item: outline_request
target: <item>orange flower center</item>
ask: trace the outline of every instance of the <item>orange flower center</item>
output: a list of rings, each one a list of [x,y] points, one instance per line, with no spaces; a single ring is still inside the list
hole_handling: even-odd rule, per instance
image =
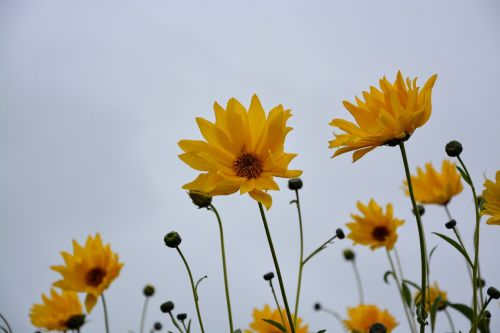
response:
[[[258,157],[253,154],[249,153],[241,153],[239,157],[235,160],[233,164],[233,168],[237,176],[247,178],[247,179],[258,178],[263,171],[263,164],[258,158]]]
[[[106,275],[106,273],[103,269],[99,268],[94,268],[87,273],[85,278],[86,284],[90,286],[95,287],[99,286]]]
[[[383,226],[378,226],[374,228],[372,232],[372,237],[376,240],[382,242],[386,240],[390,233],[387,227]]]

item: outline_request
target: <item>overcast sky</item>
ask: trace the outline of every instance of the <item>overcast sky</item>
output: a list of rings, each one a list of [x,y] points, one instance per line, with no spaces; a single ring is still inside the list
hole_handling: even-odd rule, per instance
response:
[[[478,187],[500,167],[498,93],[500,85],[500,4],[496,1],[198,1],[0,1],[0,312],[8,318],[16,332],[33,332],[28,316],[30,308],[59,276],[48,267],[63,263],[59,251],[70,251],[72,238],[81,242],[98,231],[126,265],[107,293],[112,332],[138,331],[144,284],[151,283],[158,287],[148,313],[148,327],[154,320],[165,320],[158,307],[164,301],[173,300],[178,310],[196,316],[189,283],[180,258],[163,244],[163,235],[177,229],[183,238],[183,248],[196,277],[209,276],[200,286],[200,304],[208,332],[218,333],[227,330],[218,230],[214,215],[195,208],[180,187],[197,175],[177,158],[179,139],[201,139],[194,118],[200,116],[213,121],[212,103],[235,97],[248,107],[252,94],[257,93],[267,111],[279,103],[293,110],[286,150],[299,154],[290,167],[304,170],[301,193],[307,253],[316,247],[350,219],[357,200],[395,203],[395,215],[406,220],[397,243],[407,277],[419,282],[420,270],[417,230],[401,186],[404,175],[399,150],[382,146],[355,163],[347,155],[332,159],[328,144],[334,130],[327,125],[332,118],[351,118],[342,105],[386,75],[392,81],[399,69],[406,76],[418,76],[421,84],[434,73],[439,74],[433,93],[433,113],[427,125],[417,130],[407,145],[412,170],[428,161],[441,165],[445,143],[454,138],[464,143],[463,156]],[[256,202],[248,197],[236,195],[214,199],[225,225],[230,285],[236,327],[247,328],[253,308],[272,302],[272,297],[261,276],[273,267]],[[316,300],[345,316],[345,307],[358,305],[352,269],[341,257],[342,250],[353,245],[346,239],[329,247],[305,267],[300,314],[313,330],[341,331],[335,319],[311,310]],[[464,260],[430,232],[450,233],[443,227],[448,218],[440,207],[429,207],[424,218],[429,248],[438,245],[431,267],[431,281],[437,280],[452,302],[469,303],[471,295]],[[274,203],[268,215],[289,296],[294,299],[298,257],[298,228],[295,208],[287,203],[294,197],[283,180],[279,180],[282,191],[273,193]],[[355,246],[368,302],[390,310],[401,324],[396,332],[409,332],[395,286],[383,283],[382,274],[389,269],[386,253]],[[481,267],[488,285],[500,286],[500,270],[497,256],[500,227],[482,225]],[[468,188],[449,204],[468,246],[472,249],[473,207]],[[102,306],[98,303],[84,332],[103,332]],[[492,332],[500,331],[500,309],[498,302],[492,303]],[[446,318],[439,313],[438,333],[449,330]],[[468,328],[460,314],[453,313],[456,325],[464,331]]]

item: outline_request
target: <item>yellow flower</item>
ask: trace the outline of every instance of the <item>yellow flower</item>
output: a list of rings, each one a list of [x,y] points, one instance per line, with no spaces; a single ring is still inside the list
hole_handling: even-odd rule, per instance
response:
[[[70,320],[76,316],[83,319],[83,315],[82,306],[76,293],[63,291],[60,295],[53,289],[51,289],[51,298],[42,293],[42,304],[34,304],[30,311],[30,319],[32,324],[37,327],[48,330],[64,331],[64,332],[72,328],[71,325]]]
[[[83,248],[73,239],[73,255],[66,252],[60,252],[65,262],[65,266],[53,266],[50,268],[62,275],[62,279],[54,283],[54,286],[58,287],[64,290],[87,293],[85,303],[86,311],[90,312],[96,303],[97,299],[119,274],[123,264],[118,261],[118,255],[112,252],[109,244],[103,246],[99,232],[95,237],[89,236]]]
[[[379,80],[380,90],[371,85],[369,92],[363,91],[364,101],[356,96],[356,105],[347,101],[343,102],[344,107],[351,113],[355,120],[356,124],[342,119],[334,119],[330,122],[331,126],[336,127],[346,133],[335,134],[335,139],[330,142],[330,148],[337,149],[332,157],[354,150],[353,158],[354,162],[376,147],[383,145],[396,145],[400,141],[408,139],[415,129],[424,125],[430,117],[432,108],[431,99],[432,89],[436,80],[437,76],[433,75],[425,84],[421,91],[417,84],[417,78],[404,80],[402,74],[398,72],[395,82],[391,83],[384,77]]]
[[[429,286],[427,289],[426,303],[425,307],[427,312],[430,312],[431,307],[437,299],[440,296],[440,300],[437,306],[437,310],[442,310],[446,308],[447,300],[447,293],[444,291],[440,290],[438,285],[436,282],[432,285],[434,286]],[[415,303],[418,303],[420,300],[421,294],[422,293],[418,292],[415,295]]]
[[[351,332],[368,333],[371,326],[377,323],[383,324],[386,328],[388,333],[390,333],[398,324],[393,316],[386,310],[382,311],[375,305],[362,304],[358,306],[353,308],[348,308],[347,315],[348,313],[348,319],[344,320],[344,324]]]
[[[495,225],[500,225],[500,169],[496,173],[496,183],[490,180],[486,180],[484,184],[485,189],[483,191],[482,197],[484,201],[483,211],[482,209],[481,215],[486,215],[491,216],[485,223]]]
[[[357,207],[363,215],[350,214],[354,221],[346,224],[351,231],[348,237],[354,241],[354,244],[368,245],[373,250],[383,246],[390,250],[392,249],[398,237],[396,231],[398,227],[405,223],[404,221],[393,217],[393,208],[392,204],[387,204],[386,209],[385,215],[382,208],[372,198],[367,206],[358,201],[357,203]]]
[[[435,170],[431,163],[426,163],[424,171],[418,166],[416,176],[412,175],[411,178],[416,201],[426,204],[432,204],[447,205],[454,195],[458,195],[463,189],[460,175],[456,168],[456,164],[447,160],[443,160],[441,169],[441,173]],[[404,182],[404,189],[407,196],[409,195],[406,179]]]
[[[213,195],[226,195],[234,193],[239,190],[241,195],[246,193],[269,209],[272,203],[272,197],[265,191],[272,190],[280,190],[273,177],[295,178],[301,175],[302,171],[296,170],[288,170],[288,165],[297,154],[284,153],[285,137],[292,128],[286,126],[286,122],[291,116],[290,110],[285,110],[282,105],[278,105],[270,111],[267,117],[258,97],[254,94],[248,112],[240,102],[233,98],[228,101],[225,111],[219,104],[214,103],[215,123],[210,122],[202,118],[196,118],[199,129],[205,141],[197,140],[182,140],[177,144],[185,152],[179,156],[184,162],[194,169],[202,172],[195,180],[183,186],[184,189],[200,191]]]
[[[250,325],[251,330],[246,330],[245,333],[281,333],[279,329],[272,325],[264,321],[263,319],[269,319],[274,321],[283,325],[281,318],[280,313],[278,309],[273,310],[266,304],[262,310],[256,309],[253,310],[253,321]],[[295,328],[295,333],[308,333],[308,325],[302,325],[302,320],[299,316],[297,319],[297,325]],[[286,327],[288,333],[292,331],[288,323],[288,318],[284,309],[282,311],[282,315],[285,322],[284,326]]]

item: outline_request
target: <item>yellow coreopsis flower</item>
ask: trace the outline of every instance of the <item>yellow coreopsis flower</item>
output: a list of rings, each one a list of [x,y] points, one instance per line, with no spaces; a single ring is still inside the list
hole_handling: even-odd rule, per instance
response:
[[[384,325],[386,328],[388,333],[392,332],[392,331],[398,324],[393,316],[386,310],[382,311],[375,305],[362,304],[352,308],[348,308],[347,314],[349,319],[343,320],[344,324],[351,332],[368,333],[370,328],[377,323]]]
[[[435,170],[431,163],[425,163],[425,171],[418,167],[417,170],[417,175],[411,175],[415,199],[419,202],[425,204],[432,204],[447,205],[453,196],[457,195],[462,191],[463,187],[461,181],[461,176],[456,168],[456,164],[447,160],[443,160],[441,169],[441,173]],[[407,181],[404,181],[404,189],[407,196],[409,196]]]
[[[386,213],[384,213],[382,207],[377,204],[372,198],[367,206],[358,201],[357,207],[363,215],[350,214],[354,221],[346,224],[351,232],[347,237],[353,240],[355,244],[359,243],[360,244],[369,246],[373,250],[380,247],[386,247],[388,251],[392,249],[398,237],[397,232],[397,228],[403,224],[404,224],[404,220],[398,219],[393,216],[393,208],[392,204],[387,204],[386,209]]]
[[[335,135],[335,139],[330,142],[330,148],[336,149],[333,157],[347,152],[354,151],[353,162],[357,160],[376,147],[383,145],[396,145],[400,142],[408,139],[415,129],[424,125],[430,117],[432,109],[431,97],[432,89],[438,75],[433,75],[425,84],[421,90],[417,85],[417,78],[404,80],[402,75],[399,71],[393,84],[384,77],[379,80],[380,90],[371,85],[370,91],[362,92],[364,101],[356,96],[356,105],[347,101],[343,102],[344,107],[352,114],[356,123],[350,122],[343,119],[334,119],[330,122],[331,126],[336,127],[345,133]]]
[[[291,328],[290,328],[287,315],[285,310],[282,310],[282,316],[285,322],[283,323],[278,309],[272,310],[269,305],[265,305],[262,310],[256,309],[253,310],[253,321],[250,325],[250,330],[246,330],[245,333],[282,333],[279,329],[272,325],[264,321],[263,319],[269,319],[281,324],[287,329],[287,332],[291,332]],[[297,319],[297,324],[295,328],[295,333],[308,333],[308,325],[302,325],[302,320],[299,316]]]
[[[430,312],[431,307],[437,299],[440,296],[440,300],[437,306],[438,311],[439,310],[444,310],[446,307],[448,299],[447,298],[447,293],[444,291],[440,290],[438,284],[435,282],[433,285],[428,287],[427,290],[426,302],[425,307],[426,311]],[[415,303],[419,302],[421,297],[421,293],[417,292],[415,295]]]
[[[43,294],[42,295],[43,304],[34,304],[30,311],[30,319],[32,324],[36,327],[50,331],[59,331],[64,332],[78,328],[83,324],[85,316],[83,314],[82,306],[79,300],[77,293],[62,291],[60,295],[53,289],[51,289],[50,298]]]
[[[81,246],[73,239],[73,255],[66,252],[60,252],[65,262],[65,266],[52,266],[51,268],[62,275],[62,279],[54,283],[54,286],[58,287],[64,290],[87,293],[85,301],[86,312],[90,312],[96,303],[97,299],[119,274],[123,264],[119,262],[118,255],[112,251],[109,244],[104,246],[98,232],[95,237],[88,236],[84,247]]]
[[[278,184],[274,181],[274,177],[294,178],[300,176],[303,171],[295,170],[288,170],[288,165],[297,154],[284,153],[285,137],[292,128],[286,126],[286,121],[292,116],[290,110],[285,110],[282,105],[278,105],[270,111],[267,117],[258,97],[254,94],[248,112],[238,100],[232,98],[227,102],[226,110],[218,104],[214,103],[215,119],[215,124],[202,118],[196,118],[199,129],[205,141],[197,140],[182,140],[177,144],[185,152],[178,157],[194,169],[203,172],[193,181],[183,186],[184,189],[199,191],[213,195],[226,195],[234,193],[239,190],[241,195],[246,193],[269,209],[272,203],[272,197],[265,192],[269,190],[279,190]]]
[[[483,209],[480,214],[490,216],[486,223],[494,225],[500,225],[500,170],[496,172],[496,177],[495,182],[490,180],[486,180],[484,184],[484,188],[482,196],[484,203]]]

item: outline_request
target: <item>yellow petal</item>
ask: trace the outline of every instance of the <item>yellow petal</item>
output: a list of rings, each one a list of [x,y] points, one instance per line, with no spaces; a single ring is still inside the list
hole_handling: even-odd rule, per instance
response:
[[[97,299],[93,294],[87,293],[85,300],[85,304],[86,312],[89,313],[90,313],[97,302]]]
[[[258,190],[254,190],[250,192],[249,191],[249,195],[255,200],[263,204],[266,209],[270,209],[270,208],[272,204],[272,197],[268,194],[262,191]]]

